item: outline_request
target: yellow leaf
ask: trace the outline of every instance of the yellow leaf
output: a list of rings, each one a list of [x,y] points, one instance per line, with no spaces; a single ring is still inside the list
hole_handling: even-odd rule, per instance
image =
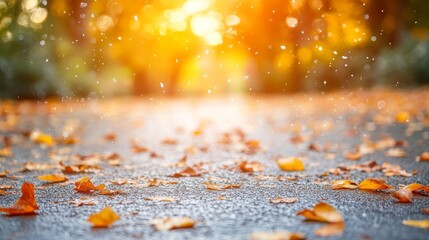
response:
[[[387,185],[385,180],[384,179],[374,178],[367,178],[359,184],[359,189],[364,190],[369,190],[374,191],[379,190],[392,189],[393,187],[389,185]]]
[[[313,209],[309,210],[310,209],[305,209],[295,214],[299,216],[303,216],[307,219],[305,220],[317,221],[321,222],[338,223],[343,222],[343,219],[341,215],[335,208],[328,204],[323,202],[320,202],[315,205]]]
[[[163,217],[165,218],[152,219],[151,224],[159,231],[165,231],[174,229],[187,228],[193,228],[196,223],[194,220],[188,217]]]
[[[426,220],[405,220],[401,223],[403,223],[403,225],[414,227],[420,228],[429,229],[429,219],[424,219]]]
[[[358,184],[350,180],[336,180],[332,182],[331,187],[333,190],[344,189],[354,189],[358,188]]]
[[[55,144],[54,138],[50,135],[44,133],[38,130],[33,130],[30,135],[30,138],[33,142],[41,144],[44,144],[48,146],[51,146]]]
[[[92,223],[93,227],[109,227],[111,224],[120,219],[120,216],[116,213],[109,207],[106,207],[99,212],[93,214],[88,217],[88,221]]]
[[[301,159],[297,157],[291,157],[287,158],[282,158],[277,160],[277,163],[280,169],[284,171],[303,171],[304,169],[304,164],[303,164]]]
[[[54,183],[67,181],[68,180],[66,176],[62,174],[46,174],[48,175],[43,175],[38,177],[38,179],[42,181],[46,181]]]

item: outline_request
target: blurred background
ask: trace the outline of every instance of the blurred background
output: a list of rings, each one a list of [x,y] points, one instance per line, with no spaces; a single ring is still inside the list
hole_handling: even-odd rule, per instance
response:
[[[198,94],[253,93],[290,93],[302,91],[327,91],[337,89],[353,89],[384,85],[396,87],[418,86],[429,82],[429,2],[424,0],[210,0],[89,0],[82,1],[61,0],[0,0],[0,98],[45,98],[51,96],[72,97],[91,96],[108,97],[120,95],[146,95],[154,94],[175,95]]]

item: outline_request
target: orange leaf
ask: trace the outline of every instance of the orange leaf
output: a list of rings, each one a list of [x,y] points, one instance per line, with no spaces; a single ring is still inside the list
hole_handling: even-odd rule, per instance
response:
[[[224,185],[216,184],[209,182],[203,182],[203,183],[207,188],[209,190],[223,190],[227,189],[240,188],[241,185],[239,184],[230,184]]]
[[[429,152],[422,152],[424,153],[420,153],[422,154],[415,159],[418,161],[429,161]]]
[[[374,178],[367,178],[359,184],[359,189],[364,190],[369,190],[374,191],[379,190],[392,189],[393,187],[389,185],[387,185],[385,180],[384,179]]]
[[[323,202],[320,202],[315,205],[313,209],[309,210],[310,209],[305,209],[297,213],[296,215],[300,216],[304,216],[307,220],[323,222],[335,223],[339,223],[343,222],[343,219],[341,215],[335,208],[328,204]]]
[[[328,237],[340,235],[343,233],[344,229],[344,223],[340,222],[342,223],[331,223],[324,226],[318,229],[314,232],[316,236],[323,237]]]
[[[248,162],[244,160],[239,163],[238,168],[243,172],[259,172],[264,170],[264,166],[259,162],[254,161],[252,162]]]
[[[275,232],[255,232],[250,235],[250,239],[253,240],[304,240],[305,238],[305,236],[299,233],[295,233],[286,231],[277,231]]]
[[[423,185],[418,183],[412,183],[404,187],[404,189],[408,189],[412,191],[413,192],[418,190],[426,186]]]
[[[277,197],[275,198],[270,200],[270,203],[278,204],[279,203],[284,203],[288,204],[297,202],[299,200],[296,198],[285,198]]]
[[[302,162],[301,158],[295,157],[291,157],[287,158],[281,158],[277,160],[277,163],[280,169],[284,171],[303,171],[304,169],[304,165]]]
[[[99,212],[93,214],[88,217],[88,221],[92,223],[93,227],[109,227],[111,224],[120,219],[120,216],[116,213],[109,207],[106,207]]]
[[[403,225],[414,227],[426,229],[429,229],[429,219],[424,219],[426,220],[405,220],[401,223],[403,223]]]
[[[48,146],[51,146],[55,144],[55,142],[52,136],[44,133],[38,130],[33,130],[30,135],[30,138],[33,142],[41,144],[44,144]]]
[[[46,181],[54,183],[67,181],[68,180],[66,176],[62,174],[46,174],[48,175],[43,175],[38,177],[38,179],[42,181]]]
[[[331,187],[333,190],[344,189],[354,189],[358,188],[358,184],[350,180],[336,180],[332,182]]]
[[[412,190],[408,189],[400,189],[392,194],[392,196],[396,198],[398,203],[410,203],[411,201],[412,195],[413,197]]]
[[[8,208],[0,208],[0,212],[3,212],[9,215],[15,215],[30,214],[35,212],[35,210],[39,209],[35,197],[34,186],[32,183],[24,182],[21,188],[22,194],[22,195],[12,207]]]
[[[194,220],[188,217],[163,217],[165,218],[152,219],[151,224],[159,231],[165,231],[173,229],[188,228],[193,228],[196,223]]]
[[[75,190],[77,190],[79,192],[89,193],[93,191],[99,191],[104,189],[105,185],[103,184],[97,185],[99,186],[94,186],[89,177],[85,176],[76,181],[75,184]]]

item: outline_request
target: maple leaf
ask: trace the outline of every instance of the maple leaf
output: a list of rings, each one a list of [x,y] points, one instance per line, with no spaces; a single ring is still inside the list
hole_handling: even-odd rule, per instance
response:
[[[412,190],[404,188],[405,189],[401,189],[396,191],[391,195],[397,199],[397,202],[402,203],[410,203],[413,195],[412,192]]]
[[[152,219],[151,224],[159,231],[166,231],[174,229],[189,228],[193,228],[196,223],[194,220],[188,217],[166,217],[162,218]]]
[[[429,229],[429,219],[424,219],[426,220],[405,220],[402,222],[403,224],[404,225],[418,228]]]
[[[305,236],[304,235],[300,233],[296,233],[285,231],[277,231],[275,232],[255,232],[250,235],[250,239],[253,240],[305,240]]]
[[[46,175],[42,175],[38,177],[39,180],[44,181],[50,182],[52,183],[63,182],[68,180],[66,176],[62,174],[48,174]]]
[[[284,203],[289,204],[297,202],[299,200],[296,198],[285,198],[277,197],[275,198],[270,200],[270,203],[278,204],[279,203]]]
[[[313,209],[305,209],[301,211],[300,211],[295,215],[301,216],[305,216],[306,220],[323,222],[334,223],[339,223],[343,222],[343,218],[341,215],[335,208],[328,204],[323,202],[320,202],[315,205]]]
[[[34,211],[39,209],[35,197],[34,185],[32,183],[24,182],[21,188],[22,195],[21,196],[13,206],[9,208],[0,208],[0,212],[3,212],[9,215],[15,215],[30,214],[36,212]]]
[[[254,161],[250,162],[243,160],[238,165],[239,170],[243,172],[259,172],[264,170],[264,166],[259,162]]]
[[[336,180],[331,183],[331,187],[333,190],[344,189],[354,189],[358,188],[358,184],[350,180]]]
[[[381,190],[392,189],[393,187],[389,185],[387,185],[385,180],[384,179],[376,178],[368,178],[364,180],[359,184],[359,189],[364,190],[369,190],[374,191]]]
[[[94,186],[89,177],[85,176],[75,181],[75,190],[79,192],[88,193],[90,193],[94,191],[100,191],[104,189],[105,185],[103,184],[97,185],[99,186]]]
[[[281,158],[276,161],[280,169],[284,171],[303,171],[304,169],[304,165],[302,162],[301,158],[295,157],[289,157],[287,158]]]
[[[116,213],[109,207],[107,207],[101,210],[101,211],[90,215],[87,220],[92,223],[92,226],[95,227],[105,228],[108,227],[116,221],[120,219],[120,216]]]

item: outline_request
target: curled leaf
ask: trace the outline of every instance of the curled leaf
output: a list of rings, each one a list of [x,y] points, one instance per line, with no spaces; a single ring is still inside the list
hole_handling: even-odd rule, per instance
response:
[[[166,231],[174,229],[189,228],[193,228],[196,223],[194,220],[188,217],[163,217],[165,218],[152,219],[151,224],[159,231]]]
[[[392,194],[392,196],[396,198],[398,203],[410,203],[413,195],[412,192],[412,190],[408,189],[400,189]]]
[[[359,184],[359,189],[364,190],[369,190],[374,191],[381,190],[392,189],[393,187],[389,185],[387,185],[385,180],[384,179],[376,178],[367,178]]]
[[[94,191],[99,191],[104,189],[105,185],[103,184],[101,184],[97,186],[93,185],[90,178],[86,176],[84,176],[76,181],[75,184],[75,190],[79,192],[88,193],[90,193]]]
[[[343,222],[343,220],[342,216],[335,208],[328,204],[323,202],[320,202],[315,205],[313,209],[305,209],[295,214],[299,216],[303,216],[307,219],[305,220],[324,222],[335,223],[339,223]]]
[[[302,158],[294,157],[291,157],[287,158],[281,158],[277,160],[277,163],[280,169],[284,171],[303,171],[304,169],[304,165],[301,159]]]
[[[331,187],[333,190],[344,189],[354,189],[358,188],[358,184],[350,180],[336,180],[332,182]]]
[[[46,175],[42,175],[38,177],[39,180],[44,181],[50,182],[52,183],[63,182],[68,180],[66,176],[62,174],[48,174]]]
[[[32,183],[24,182],[21,188],[22,194],[21,196],[13,206],[9,208],[0,208],[0,212],[3,212],[9,215],[15,215],[30,214],[36,212],[34,211],[39,209],[35,197],[34,185]]]
[[[105,228],[110,226],[111,224],[120,219],[120,216],[116,213],[109,207],[107,207],[101,210],[101,211],[90,215],[87,220],[92,223],[93,228],[94,227],[98,227]]]

